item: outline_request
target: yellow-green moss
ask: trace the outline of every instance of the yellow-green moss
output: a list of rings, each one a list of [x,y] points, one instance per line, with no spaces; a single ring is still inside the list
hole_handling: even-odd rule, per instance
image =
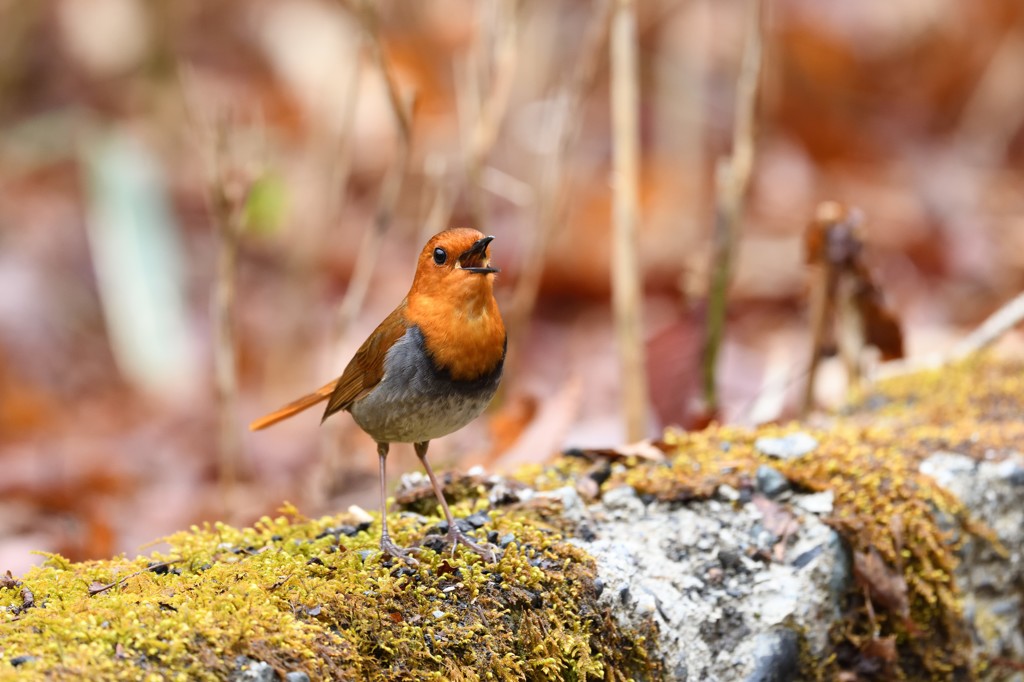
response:
[[[535,525],[525,513],[493,511],[490,529],[517,537],[497,564],[489,565],[460,549],[454,557],[422,551],[418,569],[384,565],[375,550],[377,527],[346,537],[323,533],[347,520],[339,516],[307,521],[291,509],[283,517],[263,519],[252,528],[238,529],[219,524],[179,533],[168,539],[170,551],[145,558],[76,563],[54,556],[22,578],[22,585],[0,590],[0,678],[133,679],[225,679],[239,654],[267,662],[280,672],[304,671],[314,679],[392,680],[619,679],[657,677],[657,664],[647,656],[647,642],[642,634],[619,632],[597,605],[593,562],[580,550],[562,541],[560,536]],[[395,516],[390,522],[397,541],[410,544],[438,521]],[[36,605],[21,612],[23,588],[31,590]],[[13,669],[10,660],[25,655],[38,658]],[[146,568],[153,562],[172,562],[155,572]],[[91,595],[102,586],[124,579],[112,588]]]
[[[918,470],[923,459],[941,449],[981,458],[1024,448],[1024,363],[979,357],[948,367],[886,381],[855,397],[849,408],[825,428],[810,428],[802,424],[770,425],[754,430],[716,425],[698,433],[668,432],[663,439],[670,449],[664,462],[629,460],[615,471],[606,486],[630,485],[647,498],[680,503],[710,496],[721,485],[749,488],[759,465],[772,465],[805,491],[834,491],[834,514],[825,520],[838,531],[853,552],[878,553],[887,569],[906,580],[907,613],[896,613],[881,599],[868,604],[860,585],[849,596],[847,616],[833,628],[837,650],[828,663],[835,670],[857,654],[876,658],[883,678],[948,679],[971,672],[971,642],[963,621],[961,602],[953,574],[957,564],[956,551],[970,533],[1001,548],[989,530],[973,522],[959,501]],[[782,436],[796,431],[811,434],[820,444],[808,455],[787,461],[774,460],[759,453],[754,444],[758,438]],[[565,459],[542,472],[533,472],[539,485],[552,487],[570,482],[587,470],[586,462]],[[886,660],[883,644],[889,637],[895,643],[896,660]]]
[[[517,538],[496,566],[460,549],[454,558],[423,551],[416,571],[382,564],[376,549],[378,526],[351,536],[322,535],[328,528],[352,521],[339,516],[308,521],[293,509],[246,530],[216,524],[170,537],[170,551],[153,557],[73,564],[55,556],[22,578],[23,585],[0,587],[0,679],[224,679],[238,654],[265,661],[281,672],[300,670],[319,680],[658,679],[661,673],[649,650],[655,632],[622,632],[597,604],[593,562],[581,550],[561,541],[565,528],[550,500],[491,511],[490,530]],[[717,425],[698,433],[669,432],[665,437],[668,455],[663,463],[629,459],[614,465],[605,488],[629,483],[644,497],[680,503],[712,494],[721,485],[748,488],[760,464],[774,465],[800,488],[835,492],[833,525],[854,552],[875,553],[906,581],[907,612],[902,615],[860,588],[849,595],[847,616],[833,629],[836,650],[826,663],[834,673],[852,653],[880,659],[889,678],[950,679],[970,673],[970,645],[953,576],[956,549],[968,532],[994,540],[970,521],[958,501],[917,470],[922,459],[940,449],[976,456],[1024,447],[1024,364],[977,358],[955,366],[887,382],[856,398],[849,410],[824,429],[792,424],[749,430]],[[583,459],[565,457],[545,468],[529,467],[518,473],[520,480],[543,490],[574,483],[593,466]],[[808,455],[785,462],[767,459],[755,449],[755,440],[797,431],[809,432],[820,444]],[[388,521],[399,543],[414,544],[438,519],[396,514]],[[455,481],[450,492],[461,514],[469,513],[483,496],[470,477]],[[24,587],[30,589],[36,605],[22,611]],[[146,569],[151,562],[173,561],[164,573]],[[38,658],[14,669],[10,659],[26,655]],[[895,661],[878,655],[893,641]],[[113,588],[93,594],[89,590],[119,581]]]

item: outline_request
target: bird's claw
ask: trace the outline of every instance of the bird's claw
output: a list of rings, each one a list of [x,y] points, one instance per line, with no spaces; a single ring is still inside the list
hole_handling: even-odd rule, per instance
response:
[[[491,547],[476,543],[460,531],[455,526],[451,526],[447,534],[447,539],[452,545],[451,549],[453,557],[458,543],[463,545],[480,556],[488,563],[496,563],[497,559],[496,554]]]
[[[400,560],[411,566],[418,566],[419,562],[410,555],[420,551],[419,548],[413,547],[408,549],[399,547],[391,540],[389,536],[382,536],[380,544],[380,549],[383,554]]]

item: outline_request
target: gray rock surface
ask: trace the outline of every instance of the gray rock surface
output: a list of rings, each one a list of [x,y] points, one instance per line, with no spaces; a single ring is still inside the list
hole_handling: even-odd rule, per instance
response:
[[[801,636],[806,638],[810,654],[826,653],[828,624],[839,616],[839,597],[850,579],[849,563],[837,535],[813,515],[793,504],[760,500],[774,510],[786,510],[794,516],[783,540],[766,526],[778,528],[778,520],[769,523],[755,502],[741,504],[711,500],[674,507],[658,503],[645,506],[631,487],[621,487],[607,491],[602,502],[587,506],[571,487],[548,494],[562,499],[568,516],[592,529],[591,541],[573,540],[595,557],[604,589],[601,599],[613,607],[620,622],[633,628],[652,617],[659,627],[659,647],[664,656],[669,680],[793,680]]]
[[[956,453],[940,452],[924,461],[920,469],[952,492],[970,509],[977,519],[984,522],[996,533],[1007,552],[1007,556],[1002,556],[985,542],[972,539],[967,542],[961,553],[961,563],[956,572],[957,581],[964,595],[965,614],[974,632],[976,651],[993,657],[1019,661],[1024,659],[1024,455],[1015,452],[1007,456],[990,453],[992,460],[980,462]],[[1017,672],[1003,679],[1024,682],[1024,673]]]

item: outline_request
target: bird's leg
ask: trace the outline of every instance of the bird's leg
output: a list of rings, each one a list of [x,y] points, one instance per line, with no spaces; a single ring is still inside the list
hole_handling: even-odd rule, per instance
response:
[[[380,500],[382,529],[381,533],[380,546],[382,553],[402,560],[412,565],[417,565],[417,561],[410,556],[411,550],[400,548],[391,540],[387,526],[386,468],[386,460],[389,450],[389,443],[381,442],[377,444],[378,449],[380,476]]]
[[[447,538],[453,544],[452,548],[453,552],[456,544],[462,544],[492,563],[496,561],[496,556],[492,549],[475,543],[459,530],[447,504],[443,490],[436,477],[427,459],[427,450],[429,442],[414,443],[414,448],[428,476],[436,496],[442,508],[448,524]]]

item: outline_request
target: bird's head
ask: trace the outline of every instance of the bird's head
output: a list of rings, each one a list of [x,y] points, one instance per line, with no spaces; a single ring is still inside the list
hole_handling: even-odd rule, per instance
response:
[[[490,264],[489,244],[494,239],[472,228],[454,228],[439,233],[430,239],[420,254],[413,284],[410,294],[445,300],[454,305],[463,304],[470,306],[483,303],[492,296],[494,274],[500,271]]]
[[[444,231],[431,238],[420,255],[413,284],[407,297],[404,314],[407,321],[418,326],[424,336],[427,348],[435,363],[457,380],[471,380],[487,375],[500,366],[505,354],[505,329],[493,293],[493,279],[498,270],[490,265],[489,244],[493,238],[473,229],[459,228]]]

